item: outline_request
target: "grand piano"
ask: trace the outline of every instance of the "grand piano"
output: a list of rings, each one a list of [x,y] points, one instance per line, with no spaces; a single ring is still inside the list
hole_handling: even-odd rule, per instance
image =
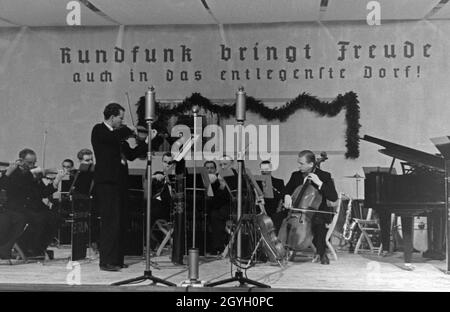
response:
[[[366,135],[361,139],[385,147],[378,151],[388,156],[393,157],[391,165],[387,172],[375,171],[366,174],[365,185],[365,207],[373,208],[377,213],[380,219],[381,239],[384,251],[389,251],[391,223],[391,214],[393,213],[401,217],[404,255],[405,263],[410,263],[413,249],[413,220],[415,216],[426,216],[428,232],[428,249],[423,255],[424,257],[441,260],[445,259],[445,222],[446,218],[445,201],[445,162],[442,156],[427,153],[370,136]],[[393,167],[396,159],[401,160],[402,174],[394,174]]]

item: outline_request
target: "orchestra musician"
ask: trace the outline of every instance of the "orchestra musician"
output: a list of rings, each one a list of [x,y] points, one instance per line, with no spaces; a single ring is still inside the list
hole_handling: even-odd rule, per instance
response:
[[[100,231],[100,269],[107,271],[120,271],[120,269],[128,267],[124,263],[124,239],[125,223],[124,216],[126,207],[128,187],[127,183],[128,171],[128,167],[127,160],[133,160],[145,154],[147,150],[147,145],[140,140],[135,148],[131,148],[126,140],[133,134],[132,130],[123,125],[124,114],[125,110],[120,104],[114,103],[109,103],[103,111],[104,121],[95,125],[92,130],[91,139],[96,161],[96,166],[94,174],[95,196],[101,218]]]
[[[4,180],[5,187],[7,191],[7,201],[6,205],[8,210],[21,214],[25,218],[25,222],[29,225],[27,230],[21,237],[19,242],[27,256],[34,257],[43,256],[46,249],[57,232],[58,227],[60,220],[56,211],[50,209],[43,203],[43,199],[47,199],[52,194],[57,191],[59,184],[65,174],[62,170],[58,172],[52,183],[46,185],[43,181],[41,175],[43,171],[35,165],[37,160],[36,153],[30,149],[23,149],[19,154],[19,160],[12,165],[5,175]]]
[[[233,200],[235,196],[232,192],[237,189],[237,172],[233,167],[234,161],[230,156],[224,155],[219,162],[220,169],[216,179],[210,175],[211,185],[214,195],[209,206],[209,212],[211,227],[211,249],[214,255],[218,255],[222,253],[227,243],[227,235],[226,226],[232,214]],[[227,176],[230,174],[231,172],[231,176]]]
[[[90,149],[84,148],[77,153],[77,158],[79,162],[79,164],[91,164],[94,162],[93,157],[93,153]]]
[[[298,165],[299,171],[293,172],[285,190],[285,207],[290,208],[292,207],[292,200],[291,196],[296,188],[304,183],[307,179],[311,181],[313,186],[317,188],[322,196],[322,202],[319,208],[319,211],[330,212],[333,210],[327,206],[327,200],[334,202],[338,199],[338,196],[330,173],[321,170],[317,168],[312,172],[316,159],[314,153],[309,150],[303,150],[298,155]],[[327,231],[326,224],[330,223],[332,218],[332,214],[322,213],[314,213],[312,220],[313,243],[317,250],[317,253],[314,258],[313,262],[320,262],[322,264],[329,264],[329,260],[326,251],[326,235]]]
[[[69,172],[73,170],[74,168],[74,162],[70,159],[64,159],[62,163],[62,169],[66,172],[68,173]]]
[[[283,220],[287,215],[287,210],[282,210],[282,202],[284,197],[285,191],[285,184],[283,180],[272,176],[272,165],[270,160],[265,160],[260,163],[261,176],[262,175],[270,176],[271,180],[272,187],[273,193],[274,198],[264,198],[266,212],[273,222],[277,234],[281,226]]]
[[[157,171],[152,174],[152,193],[151,201],[152,199],[151,214],[151,225],[152,229],[156,221],[160,219],[168,221],[171,219],[171,214],[173,202],[174,194],[173,182],[175,177],[173,171],[175,164],[171,152],[165,152],[162,157],[162,171]],[[158,240],[162,240],[162,237],[158,237]],[[160,235],[160,233],[155,235]]]
[[[11,251],[14,244],[21,235],[24,229],[26,224],[24,215],[20,213],[14,211],[8,210],[3,206],[0,212],[0,259],[11,259]],[[2,173],[0,171],[0,190],[5,190],[8,178],[15,169],[15,163],[13,162],[7,167],[6,171]]]
[[[90,246],[95,253],[98,253],[99,238],[100,228],[100,224],[99,213],[97,205],[92,205],[91,213],[90,217],[91,225],[91,246]],[[91,150],[87,148],[83,148],[77,153],[77,157],[79,164],[79,166],[84,165],[90,165],[94,163],[94,156]]]

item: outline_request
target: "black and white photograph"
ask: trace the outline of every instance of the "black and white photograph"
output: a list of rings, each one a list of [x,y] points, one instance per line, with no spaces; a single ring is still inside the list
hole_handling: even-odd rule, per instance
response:
[[[223,308],[279,309],[277,293],[318,292],[445,292],[450,291],[450,0],[0,0],[0,292],[118,292],[173,293],[167,307],[212,310]],[[215,299],[191,299],[188,293],[229,294]],[[234,293],[258,292],[241,298]]]

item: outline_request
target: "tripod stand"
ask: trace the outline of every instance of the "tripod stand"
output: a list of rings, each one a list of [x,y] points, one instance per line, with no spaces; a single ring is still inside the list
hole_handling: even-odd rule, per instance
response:
[[[148,280],[155,284],[159,283],[168,286],[176,286],[176,284],[157,277],[153,276],[150,268],[151,262],[150,242],[151,232],[151,205],[152,183],[152,171],[151,136],[152,122],[154,118],[155,106],[155,94],[154,89],[152,86],[151,89],[146,92],[146,119],[149,131],[148,140],[147,165],[147,185],[148,197],[147,201],[146,234],[146,267],[143,275],[138,277],[129,279],[122,281],[117,282],[112,284],[114,286],[143,282]]]
[[[237,203],[237,215],[238,223],[242,223],[242,207],[243,173],[244,167],[243,142],[242,129],[245,118],[246,102],[246,95],[242,86],[240,87],[237,94],[236,107],[236,118],[239,126],[238,131],[238,147],[239,151],[238,156],[238,180]],[[239,286],[244,288],[247,284],[265,288],[270,288],[270,286],[264,284],[244,277],[240,267],[238,265],[234,277],[211,283],[206,284],[206,286],[215,286],[225,284],[232,282],[239,282]],[[241,228],[237,227],[235,232],[237,235],[237,258],[241,259],[241,251],[242,243]]]

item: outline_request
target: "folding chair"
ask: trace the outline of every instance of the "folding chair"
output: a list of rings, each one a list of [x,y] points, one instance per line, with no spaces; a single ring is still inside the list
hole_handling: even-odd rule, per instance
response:
[[[171,222],[167,222],[167,221],[163,219],[160,219],[156,220],[152,230],[152,233],[155,229],[160,231],[165,235],[163,239],[159,245],[156,254],[156,256],[160,256],[162,252],[162,251],[167,244],[171,240],[172,236],[174,230]]]
[[[328,230],[326,236],[326,244],[334,259],[335,260],[337,261],[337,255],[335,250],[331,242],[331,236],[336,235],[335,232],[336,225],[340,214],[343,198],[348,198],[345,194],[341,193],[340,192],[338,200],[330,205],[330,206],[334,208],[334,214],[333,218],[331,222],[328,226]]]
[[[338,240],[337,247],[340,249],[344,247],[347,243],[345,236],[344,230],[346,222],[349,222],[345,219],[348,217],[346,213],[351,213],[352,199],[347,195],[343,193],[340,193],[340,198],[339,209],[336,213],[336,221],[330,240],[333,241],[333,239]]]
[[[382,244],[380,243],[379,247],[375,247],[371,239],[376,235],[380,235],[381,229],[378,220],[372,218],[373,211],[372,208],[368,208],[367,216],[366,219],[354,219],[357,225],[357,227],[361,232],[354,250],[354,253],[357,254],[361,250],[362,252],[361,246],[364,239],[365,239],[369,247],[369,251],[376,252],[379,256],[382,251]]]

